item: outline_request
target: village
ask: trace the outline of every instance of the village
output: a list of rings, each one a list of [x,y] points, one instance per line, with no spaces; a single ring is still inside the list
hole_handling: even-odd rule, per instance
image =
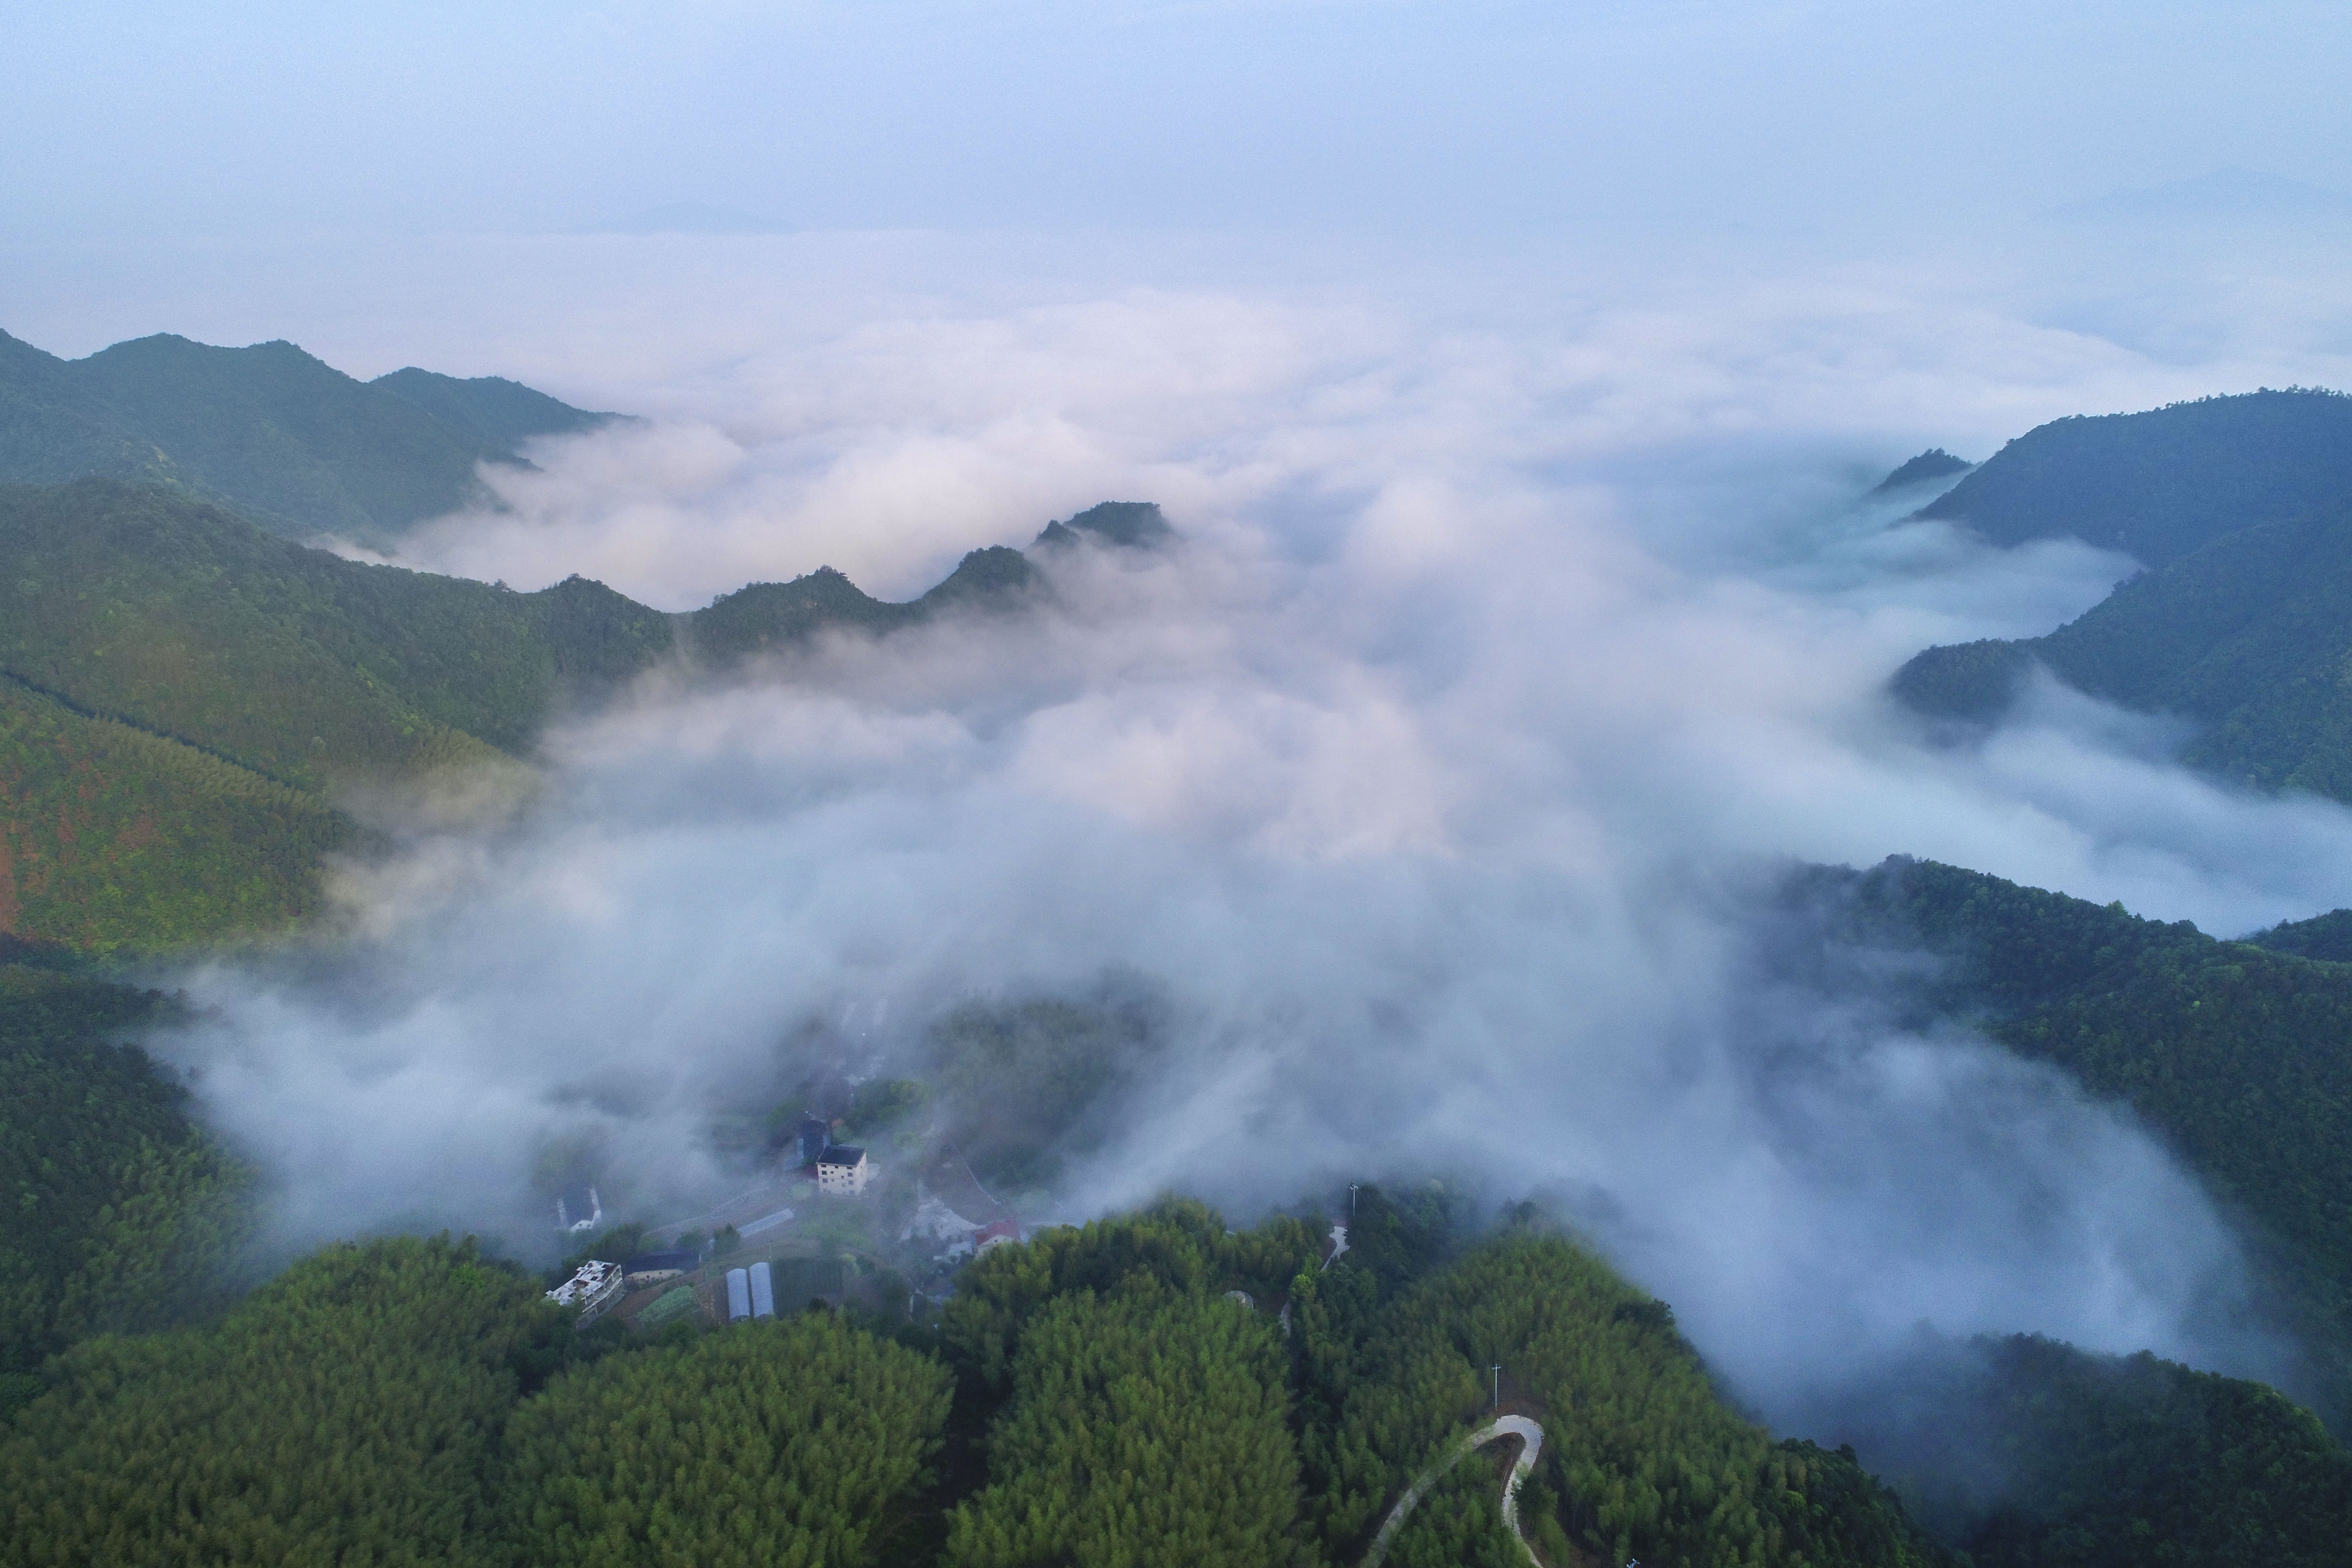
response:
[[[855,1143],[836,1141],[841,1121],[804,1111],[783,1133],[754,1184],[706,1212],[655,1226],[607,1226],[602,1194],[593,1183],[567,1188],[553,1202],[557,1231],[568,1238],[620,1256],[588,1258],[545,1294],[550,1301],[577,1309],[582,1325],[609,1318],[649,1332],[686,1320],[720,1325],[807,1309],[853,1306],[885,1318],[923,1320],[952,1291],[956,1269],[981,1252],[1022,1240],[1025,1230],[1013,1208],[987,1191],[960,1152],[912,1131]]]

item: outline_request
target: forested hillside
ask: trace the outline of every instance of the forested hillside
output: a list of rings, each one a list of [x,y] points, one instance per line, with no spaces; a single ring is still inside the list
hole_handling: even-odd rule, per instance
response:
[[[2276,1264],[2345,1342],[2352,1342],[2352,966],[2208,937],[2186,922],[2168,924],[1952,867],[1897,858],[1866,872],[1816,868],[1794,879],[1792,900],[1824,915],[1834,941],[1923,947],[1950,961],[1913,1002],[1923,1013],[1975,1017],[2003,1045],[2064,1068],[2095,1095],[2126,1102],[2158,1131],[2221,1196],[2263,1227]]]
[[[2035,662],[2080,690],[2133,709],[2184,714],[2199,726],[2183,751],[2183,761],[2252,788],[2303,790],[2352,801],[2352,692],[2341,677],[2352,651],[2352,501],[2337,501],[2286,520],[2240,529],[2126,583],[2081,618],[2042,637],[2014,642],[1985,642],[1926,649],[1897,672],[1893,689],[1912,707],[1934,715],[1989,722],[2008,708]]]
[[[517,1408],[505,1441],[504,1528],[509,1560],[545,1568],[659,1562],[732,1568],[867,1563],[887,1546],[941,1439],[953,1381],[944,1363],[819,1312],[800,1314],[607,1358],[563,1373]]]
[[[26,933],[93,952],[180,945],[232,932],[281,932],[317,912],[320,900],[318,873],[322,857],[356,840],[355,825],[317,795],[289,787],[209,753],[111,720],[89,716],[0,675],[0,790],[10,805],[0,823],[0,932]]]
[[[2015,439],[1920,511],[1919,516],[1964,523],[2000,545],[2068,535],[2129,554],[2147,566],[2159,566],[2240,528],[2293,518],[2316,507],[2352,499],[2352,400],[2325,390],[2292,389],[2205,398],[2138,414],[2071,417],[2045,424]]]
[[[121,1036],[152,1020],[167,1003],[161,994],[13,962],[0,966],[0,1196],[10,1220],[0,1231],[0,1410],[11,1409],[38,1385],[30,1376],[43,1358],[94,1333],[166,1327],[215,1302],[225,1284],[220,1272],[241,1233],[247,1172],[190,1119],[187,1092]]]
[[[1187,1203],[1062,1232],[976,1260],[946,1315],[947,1342],[984,1387],[1007,1393],[990,1446],[991,1481],[956,1517],[948,1563],[1135,1562],[1353,1563],[1409,1481],[1492,1413],[1486,1368],[1504,1364],[1506,1405],[1546,1423],[1545,1461],[1522,1492],[1522,1528],[1551,1562],[1649,1560],[1711,1563],[1911,1563],[1940,1560],[1892,1500],[1841,1457],[1773,1441],[1723,1404],[1664,1308],[1633,1289],[1573,1242],[1528,1228],[1480,1241],[1435,1192],[1402,1209],[1369,1186],[1359,1194],[1348,1250],[1324,1268],[1317,1227],[1279,1219],[1232,1235],[1213,1213]],[[1393,1543],[1391,1562],[1434,1561],[1465,1543],[1508,1560],[1490,1469],[1412,1516]],[[1296,1453],[1276,1440],[1284,1407],[1295,1408]],[[1160,1405],[1171,1387],[1192,1389],[1189,1409]],[[1287,1297],[1289,1331],[1265,1321]]]
[[[2264,1385],[2200,1372],[2148,1355],[2099,1356],[2039,1337],[2021,1335],[1927,1347],[1851,1399],[1844,1436],[1886,1473],[1906,1477],[1924,1521],[1969,1553],[1978,1567],[2138,1568],[2147,1563],[2242,1563],[2316,1568],[2343,1563],[2352,1536],[2352,1456],[2309,1414]]]
[[[465,381],[410,368],[363,384],[282,341],[239,348],[211,347],[166,334],[120,343],[83,360],[66,362],[0,332],[0,481],[47,485],[95,476],[156,483],[227,504],[279,532],[299,537],[325,532],[384,546],[415,523],[487,498],[475,471],[483,461],[520,462],[520,445],[530,437],[590,429],[614,416],[583,412],[499,377]]]
[[[907,605],[876,601],[828,569],[784,584],[754,584],[688,616],[667,616],[579,576],[532,593],[344,559],[279,538],[232,511],[160,487],[89,479],[61,487],[0,487],[0,793],[16,805],[0,826],[0,930],[89,947],[157,947],[230,934],[282,930],[317,910],[321,856],[361,839],[335,803],[352,784],[415,782],[448,770],[513,771],[558,712],[594,704],[656,664],[677,658],[719,673],[751,656],[785,652],[824,629],[882,633],[944,615],[1019,608],[1043,592],[1040,574],[1019,551],[976,550],[940,585]],[[1055,526],[1074,539],[1107,512],[1130,531],[1158,519],[1156,507],[1102,508]]]
[[[2077,689],[2134,710],[2179,714],[2195,723],[2182,760],[2241,784],[2265,790],[2305,790],[2352,801],[2352,698],[2340,676],[2352,649],[2352,398],[2300,390],[2200,400],[2138,415],[2060,420],[2019,438],[1917,515],[1966,522],[2000,544],[2067,533],[2127,552],[2151,566],[2078,619],[2042,637],[1929,647],[1897,671],[1891,689],[1910,708],[1933,718],[1991,724],[2008,710],[2038,665]]]
[[[146,488],[91,479],[49,489],[0,489],[0,577],[16,588],[10,615],[0,625],[0,670],[76,706],[202,747],[287,784],[313,791],[352,777],[397,776],[529,745],[568,687],[593,690],[641,669],[669,648],[669,619],[583,579],[526,595],[467,580],[352,563],[274,537],[229,511]]]

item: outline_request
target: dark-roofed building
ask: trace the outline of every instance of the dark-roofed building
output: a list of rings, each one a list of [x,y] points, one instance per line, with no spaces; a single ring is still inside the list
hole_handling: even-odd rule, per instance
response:
[[[830,1124],[821,1118],[814,1115],[804,1115],[797,1126],[796,1134],[799,1167],[804,1170],[812,1169],[816,1165],[830,1142]]]

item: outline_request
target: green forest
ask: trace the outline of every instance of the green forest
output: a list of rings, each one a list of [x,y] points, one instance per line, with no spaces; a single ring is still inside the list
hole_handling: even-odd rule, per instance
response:
[[[477,476],[480,462],[523,463],[520,447],[530,437],[593,430],[616,416],[583,411],[514,383],[493,377],[460,379],[410,368],[362,384],[282,341],[239,348],[211,347],[167,333],[123,342],[79,361],[64,361],[0,331],[0,482],[46,485],[94,476],[156,484],[186,497],[220,502],[289,538],[328,534],[387,547],[416,522],[491,500]]]
[[[2204,935],[2187,922],[2167,923],[1938,863],[1896,858],[1865,873],[1815,868],[1793,879],[1793,900],[1830,912],[1829,933],[1848,941],[1922,947],[1950,960],[1915,1003],[1924,1014],[1969,1017],[2020,1054],[2063,1068],[2095,1096],[2126,1103],[2169,1142],[2218,1195],[2253,1221],[2273,1267],[2334,1337],[2352,1337],[2352,966]]]
[[[577,575],[534,593],[349,560],[278,537],[236,512],[161,487],[91,479],[50,488],[0,486],[0,794],[17,805],[0,831],[0,931],[96,951],[161,947],[287,931],[320,911],[327,857],[368,843],[352,805],[384,786],[467,785],[450,798],[509,800],[528,792],[535,747],[551,721],[592,707],[653,667],[681,658],[719,670],[746,657],[787,652],[824,628],[878,634],[947,614],[1015,608],[1041,590],[1036,571],[1019,551],[975,551],[940,585],[907,605],[874,601],[829,569],[784,584],[753,584],[687,616],[666,616]],[[1115,507],[1095,509],[1123,527],[1133,520]]]
[[[1919,511],[1919,517],[1964,523],[1997,545],[2069,536],[2129,554],[2148,567],[2159,567],[2238,530],[2293,518],[2352,495],[2352,399],[2321,389],[2294,388],[2200,398],[2140,413],[2062,418],[2036,427],[2013,440]]]
[[[1895,674],[1890,689],[1908,707],[1934,719],[1990,725],[2009,710],[2037,667],[2072,688],[2136,710],[2178,715],[2192,724],[2180,760],[2242,786],[2352,800],[2352,695],[2342,676],[2352,651],[2352,398],[2300,389],[2203,400],[2137,415],[2057,421],[2021,437],[1918,514],[1966,523],[1998,544],[2068,534],[2126,552],[2148,566],[2078,619],[2038,638],[1948,645],[1921,651]]]
[[[127,982],[154,957],[320,930],[338,859],[381,852],[380,792],[465,781],[526,802],[542,736],[656,668],[710,674],[957,615],[1019,612],[1051,593],[1038,562],[1079,542],[1151,550],[1174,538],[1156,505],[1110,501],[1046,527],[1026,550],[977,550],[918,600],[881,602],[829,568],[666,615],[579,576],[533,593],[345,559],[296,542],[327,533],[390,546],[415,522],[482,500],[478,464],[522,461],[528,441],[610,423],[513,383],[404,370],[362,384],[281,342],[232,350],[152,337],[70,363],[0,333],[0,1564],[803,1564],[809,1568],[1354,1568],[1416,1478],[1434,1479],[1387,1542],[1389,1568],[1524,1563],[1500,1507],[1512,1442],[1460,1451],[1499,1412],[1541,1422],[1547,1441],[1517,1495],[1519,1528],[1544,1568],[2106,1568],[2129,1563],[2341,1564],[2352,1557],[2352,1457],[2316,1415],[2263,1385],[2023,1336],[1936,1347],[1887,1397],[1969,1460],[1912,1466],[1928,1438],[1892,1418],[1810,1440],[1776,1436],[1739,1406],[1658,1301],[1620,1277],[1561,1216],[1531,1202],[1496,1211],[1435,1183],[1326,1193],[1240,1223],[1181,1197],[989,1250],[924,1305],[896,1274],[862,1297],[837,1237],[775,1266],[782,1317],[720,1328],[691,1283],[589,1324],[544,1299],[552,1278],[475,1238],[373,1237],[286,1258],[259,1233],[256,1171],[195,1121],[189,1084],[136,1042],[188,1022],[185,999]],[[2314,1404],[2352,1415],[2352,910],[2229,941],[1951,867],[1898,858],[1869,870],[1804,867],[1782,886],[1780,955],[1924,954],[1873,996],[1906,1026],[1969,1026],[2141,1118],[2238,1217],[2311,1352]],[[2003,544],[2074,533],[2153,568],[2047,638],[1927,650],[1895,678],[1897,695],[1941,720],[1997,721],[2036,661],[2085,692],[2196,721],[2186,760],[2249,786],[2351,797],[2352,399],[2293,390],[2045,426],[2014,441],[1924,510]],[[1071,995],[968,997],[919,1030],[919,1076],[858,1085],[835,1132],[879,1141],[933,1124],[969,1177],[1025,1201],[1101,1145],[1169,1035],[1149,988],[1109,982]],[[646,1243],[634,1220],[584,1243],[608,1259]],[[1936,450],[1895,477],[1923,485],[1967,467]],[[797,1125],[800,1104],[773,1126],[742,1117],[746,1149]]]
[[[1192,1201],[1040,1233],[970,1262],[936,1321],[814,1306],[773,1321],[719,1329],[695,1306],[583,1328],[541,1296],[550,1279],[448,1237],[330,1245],[250,1289],[242,1283],[250,1177],[189,1120],[185,1089],[121,1035],[170,1016],[173,999],[79,973],[70,952],[40,949],[0,971],[0,1035],[13,1093],[0,1101],[0,1157],[25,1222],[0,1237],[11,1285],[0,1330],[0,1563],[788,1563],[859,1564],[1356,1563],[1406,1486],[1501,1409],[1542,1422],[1548,1442],[1519,1494],[1521,1529],[1547,1563],[1919,1564],[2232,1561],[2322,1562],[2352,1458],[2310,1415],[2267,1389],[2137,1358],[2121,1364],[2032,1341],[1951,1396],[2032,1483],[1994,1496],[1895,1495],[1853,1451],[1775,1438],[1727,1401],[1663,1304],[1633,1288],[1533,1204],[1486,1215],[1442,1187],[1347,1194],[1349,1247],[1327,1262],[1328,1219],[1313,1205],[1240,1229]],[[1499,1510],[1503,1447],[1460,1460],[1392,1536],[1389,1563],[1514,1562]],[[2107,961],[2054,940],[2046,957],[1988,959],[1985,988],[2037,996]],[[2114,1556],[2117,1538],[2167,1555]]]

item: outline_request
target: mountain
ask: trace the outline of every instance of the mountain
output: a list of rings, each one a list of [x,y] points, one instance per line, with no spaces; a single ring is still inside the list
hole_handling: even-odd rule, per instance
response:
[[[2275,951],[2319,960],[2340,963],[2352,962],[2352,909],[2340,909],[2301,921],[2284,922],[2245,938],[2250,943]]]
[[[2060,420],[2022,436],[1915,515],[1964,522],[2000,544],[2069,535],[2125,551],[2152,564],[2078,619],[2042,637],[1945,646],[1923,650],[1895,674],[1889,689],[1906,707],[1933,719],[1985,726],[2002,718],[2038,667],[2081,691],[2136,710],[2179,714],[2196,724],[2181,760],[2237,783],[2263,790],[2301,789],[2352,801],[2352,692],[2339,678],[2352,654],[2352,397],[2296,389],[2207,399],[2136,415]]]
[[[2296,517],[2314,508],[2352,498],[2352,398],[2323,390],[2294,389],[2200,399],[2139,414],[2071,417],[2045,424],[2017,438],[1916,515],[1967,524],[1998,545],[2070,536],[2130,554],[2147,566],[2159,566],[2245,526]]]
[[[1931,447],[1895,468],[1869,493],[1875,495],[1892,494],[1913,487],[1969,471],[1974,466],[1938,447]]]
[[[950,615],[1013,611],[1044,594],[1042,574],[1019,550],[974,550],[932,590],[907,604],[875,600],[832,569],[740,590],[692,615],[670,616],[579,576],[533,593],[344,559],[274,535],[238,513],[168,487],[93,478],[58,487],[0,486],[0,931],[89,948],[150,946],[288,927],[317,910],[321,858],[363,837],[333,803],[354,784],[421,779],[445,769],[499,768],[529,756],[548,722],[674,657],[719,671],[750,656],[785,651],[824,628],[885,633]],[[1087,512],[1058,527],[1073,540],[1172,538],[1156,508],[1142,504],[1097,527]]]
[[[943,613],[1014,609],[1045,591],[1043,575],[1024,552],[997,545],[968,552],[950,575],[914,601],[893,603],[873,599],[833,568],[823,568],[785,584],[756,583],[719,598],[689,617],[688,645],[694,656],[706,663],[721,664],[790,647],[824,627],[853,627],[877,634],[913,626]],[[1030,546],[1032,552],[1059,552],[1084,544],[1148,552],[1171,546],[1179,537],[1155,502],[1103,502],[1063,521],[1049,521]]]
[[[533,436],[590,429],[614,416],[583,412],[497,377],[465,381],[409,369],[362,384],[282,341],[239,348],[211,347],[168,333],[121,343],[79,361],[64,361],[0,332],[0,482],[47,484],[95,476],[159,482],[235,508],[276,531],[299,537],[327,533],[383,547],[416,522],[485,499],[476,470],[479,462],[520,462],[519,444]]]
[[[1083,535],[1115,547],[1149,550],[1163,547],[1173,541],[1176,535],[1154,502],[1102,502],[1063,521],[1050,521],[1034,541],[1035,546],[1055,549],[1067,548],[1078,542]]]
[[[721,665],[792,646],[825,628],[846,627],[878,634],[914,626],[948,610],[1010,608],[1042,588],[1042,577],[1022,552],[997,545],[968,553],[950,575],[916,600],[901,603],[880,601],[866,595],[840,572],[827,566],[785,584],[756,583],[719,598],[690,616],[689,646],[697,659]]]
[[[1895,675],[1891,689],[1908,707],[1934,717],[1990,723],[2006,710],[2037,664],[2074,688],[2131,709],[2182,714],[2198,723],[2181,760],[2252,788],[2304,790],[2352,801],[2352,692],[2342,678],[2352,654],[2352,502],[2339,500],[2287,519],[2240,528],[2126,583],[2079,619],[2041,638],[1938,647],[1917,654]]]
[[[2214,940],[2187,922],[2166,923],[1954,867],[1895,857],[1867,871],[1814,867],[1791,879],[1788,908],[1808,914],[1820,946],[1811,957],[1783,950],[1775,963],[1790,972],[1850,948],[1922,952],[1941,961],[1912,994],[1888,989],[1886,966],[1873,968],[1876,1001],[1898,1005],[1915,1027],[1942,1017],[1969,1021],[2020,1055],[2061,1068],[2093,1094],[2125,1103],[2190,1166],[2227,1207],[2252,1222],[2267,1266],[2337,1345],[2352,1345],[2352,965],[2294,955],[2271,932],[2272,947]],[[2352,1368],[2339,1351],[2326,1377],[2343,1397]]]
[[[11,616],[0,624],[0,671],[77,708],[193,744],[281,783],[305,791],[527,747],[566,689],[593,690],[643,668],[670,647],[669,618],[580,578],[527,595],[466,580],[354,563],[273,536],[235,513],[152,488],[89,479],[57,489],[0,489],[0,576],[16,589]]]
[[[527,440],[540,436],[583,433],[621,420],[626,416],[579,410],[516,382],[499,377],[455,378],[410,366],[376,378],[367,384],[396,395],[489,447],[511,455]]]
[[[2037,1336],[2018,1335],[1956,1343],[1932,1342],[1848,1394],[1833,1437],[1849,1442],[1874,1468],[1906,1478],[1906,1499],[1927,1526],[1980,1564],[2130,1568],[2151,1563],[2337,1563],[2352,1533],[2352,1456],[2307,1412],[2260,1384],[2203,1373],[2147,1354],[2098,1355]]]

